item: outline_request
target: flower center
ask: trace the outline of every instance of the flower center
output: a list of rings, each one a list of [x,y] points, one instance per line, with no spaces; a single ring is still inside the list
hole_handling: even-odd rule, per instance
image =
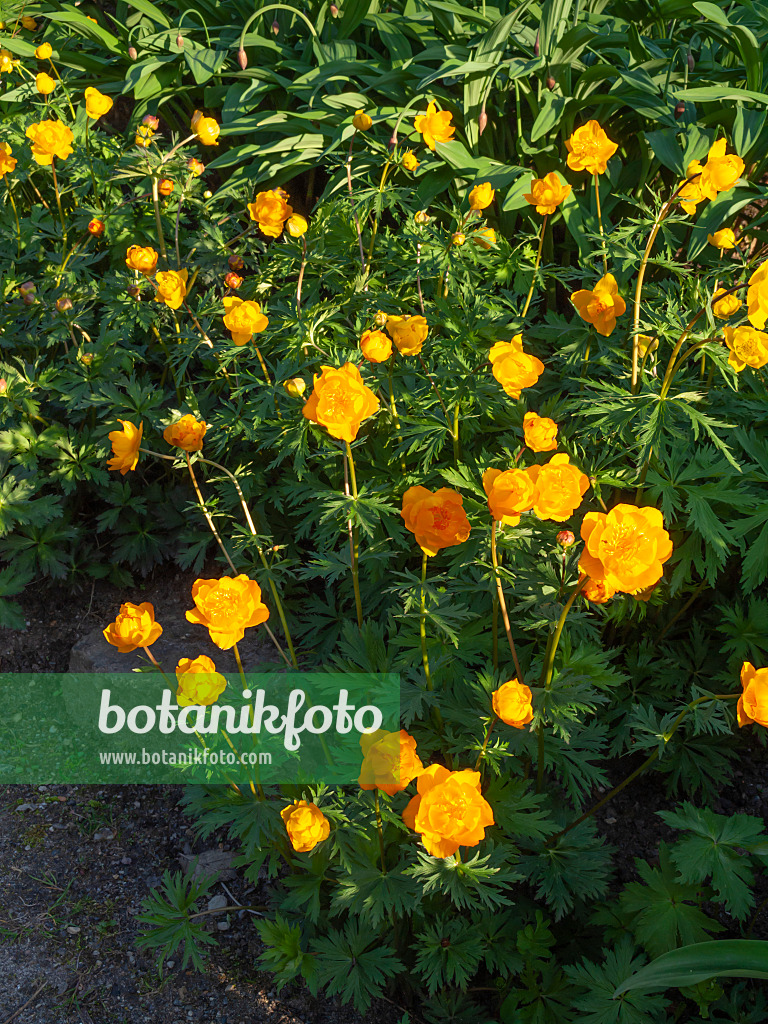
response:
[[[439,506],[435,506],[430,509],[433,516],[433,527],[439,532],[443,532],[448,529],[450,522],[450,513],[443,507]]]
[[[225,586],[219,586],[208,595],[205,604],[205,612],[210,621],[214,624],[228,624],[234,619],[239,619],[239,609],[241,596],[239,591]]]

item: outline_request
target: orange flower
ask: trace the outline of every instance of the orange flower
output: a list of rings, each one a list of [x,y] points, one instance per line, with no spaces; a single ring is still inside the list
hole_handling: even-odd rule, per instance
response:
[[[129,653],[139,648],[148,647],[158,639],[163,631],[162,626],[154,621],[154,606],[150,603],[136,604],[127,602],[122,605],[115,621],[102,631],[107,641],[118,649],[119,653]]]
[[[282,232],[285,221],[293,215],[293,208],[286,202],[287,196],[280,190],[269,190],[258,193],[254,202],[246,205],[251,219],[257,223],[262,233],[269,237],[278,238]]]
[[[744,161],[738,156],[734,154],[725,155],[726,141],[724,138],[716,141],[709,150],[706,162],[701,175],[701,190],[705,197],[714,200],[720,192],[724,192],[732,189],[745,169]]]
[[[143,422],[137,428],[132,422],[119,419],[123,429],[119,431],[112,431],[107,435],[112,443],[113,458],[107,461],[109,470],[119,470],[123,476],[129,471],[134,470],[139,460],[139,453],[143,432]]]
[[[268,318],[262,314],[260,304],[252,300],[244,300],[236,296],[227,296],[222,299],[226,312],[223,318],[224,324],[232,335],[232,342],[239,347],[251,341],[253,334],[262,332],[268,325]]]
[[[32,144],[32,156],[37,163],[44,166],[50,166],[54,157],[64,161],[73,151],[72,143],[75,138],[70,128],[58,121],[46,120],[29,126],[26,130],[26,137],[30,139]]]
[[[495,195],[495,191],[489,182],[484,182],[474,187],[469,194],[469,206],[471,211],[481,211],[490,206],[493,201]]]
[[[522,390],[535,385],[544,369],[544,365],[538,358],[523,351],[522,334],[517,334],[509,341],[496,342],[491,349],[489,357],[491,362],[493,375],[510,397],[518,399]]]
[[[158,191],[160,195],[168,196],[174,191],[175,185],[172,179],[163,178],[158,183]]]
[[[178,684],[176,703],[181,707],[192,706],[208,706],[216,702],[228,683],[224,676],[216,672],[215,665],[210,657],[202,655],[194,659],[184,658],[180,659],[175,670]]]
[[[506,682],[492,694],[493,712],[503,721],[514,728],[521,729],[533,720],[532,693],[528,686],[520,683],[518,679],[514,678]]]
[[[451,124],[452,116],[449,111],[438,112],[434,102],[429,102],[426,113],[416,116],[414,123],[415,130],[423,136],[424,143],[434,152],[437,142],[444,143],[449,141],[455,132],[455,128]]]
[[[219,125],[214,118],[204,116],[201,111],[195,110],[190,125],[191,129],[201,143],[205,145],[218,145],[218,138],[220,131]]]
[[[0,145],[0,175],[4,175],[11,172],[15,169],[18,160],[12,156],[12,151],[11,146],[3,141]]]
[[[163,435],[164,439],[169,445],[178,447],[188,452],[202,450],[204,436],[208,425],[203,421],[198,421],[192,414],[186,414],[177,421],[165,428]]]
[[[97,218],[93,218],[88,224],[87,229],[90,234],[96,237],[100,237],[104,233],[105,227],[104,222]]]
[[[432,765],[419,775],[417,784],[418,795],[413,797],[403,812],[403,820],[408,827],[420,833],[427,852],[432,856],[445,858],[454,854],[462,846],[476,846],[485,836],[485,828],[495,824],[492,809],[481,793],[481,773],[467,769],[453,772],[440,765]]]
[[[386,730],[378,730],[373,733],[361,736],[360,743],[364,758],[359,779],[359,786],[364,790],[378,789],[392,796],[406,788],[409,783],[423,771],[423,765],[416,753],[416,741],[404,729],[397,732],[390,732]]]
[[[166,304],[170,308],[176,310],[182,305],[187,293],[186,289],[188,277],[188,271],[185,269],[178,271],[171,270],[158,272],[155,278],[157,288],[156,301]]]
[[[142,273],[146,276],[151,276],[156,267],[158,259],[158,254],[152,247],[143,247],[136,245],[131,245],[127,251],[125,263],[127,267],[138,271]]]
[[[625,300],[618,294],[618,285],[612,274],[606,273],[597,283],[592,291],[584,289],[572,293],[571,300],[581,318],[594,326],[600,334],[607,337],[612,333],[616,325],[616,318],[624,314],[626,310]]]
[[[295,851],[302,853],[309,852],[321,842],[328,838],[330,831],[330,824],[328,820],[314,803],[303,800],[296,800],[280,812],[288,834],[289,839]]]
[[[728,362],[737,372],[741,372],[747,365],[755,369],[760,369],[768,363],[768,334],[757,330],[748,325],[743,325],[734,329],[726,325],[724,329],[725,340],[730,352]]]
[[[363,420],[378,412],[380,402],[374,392],[364,384],[357,366],[349,362],[338,368],[321,365],[321,375],[314,375],[314,388],[302,411],[305,417],[326,428],[331,436],[349,442],[355,439]]]
[[[748,317],[752,326],[760,330],[764,329],[768,316],[768,261],[766,261],[750,276],[747,297]]]
[[[532,509],[534,498],[534,483],[526,471],[517,467],[504,471],[497,469],[487,469],[483,475],[483,486],[488,499],[488,507],[494,519],[507,526],[516,526],[520,522],[521,514]]]
[[[726,289],[721,288],[712,296],[712,311],[715,316],[721,319],[727,319],[736,313],[741,308],[742,303],[738,296],[734,293],[728,294]]]
[[[584,125],[576,129],[571,136],[565,143],[568,152],[567,163],[568,167],[577,171],[585,170],[591,174],[601,174],[606,172],[608,160],[616,153],[618,146],[608,139],[607,135],[596,120],[590,120]]]
[[[460,544],[467,540],[471,528],[463,507],[463,497],[449,488],[442,488],[433,493],[423,486],[415,486],[407,489],[403,496],[403,507],[401,512],[406,528],[414,534],[417,542],[427,556],[435,556],[440,549]]]
[[[757,669],[749,662],[744,662],[741,672],[741,681],[743,692],[738,701],[737,708],[737,719],[740,727],[756,723],[768,728],[768,668]]]
[[[386,328],[400,353],[407,356],[419,354],[428,333],[428,325],[425,317],[420,315],[389,315],[386,321]]]
[[[371,362],[378,363],[385,361],[392,355],[392,342],[381,330],[365,330],[361,336],[360,341],[360,346],[364,357]]]
[[[531,192],[523,196],[529,204],[535,206],[536,212],[542,215],[552,215],[556,209],[568,196],[572,190],[571,184],[562,183],[555,172],[551,172],[540,179],[533,178],[531,184]]]
[[[662,513],[654,507],[639,507],[629,504],[618,504],[608,514],[593,512],[587,513],[581,526],[581,535],[585,542],[578,568],[596,582],[604,582],[610,590],[633,594],[656,584],[663,574],[663,563],[669,559],[673,549],[669,535],[664,528]]]
[[[554,455],[544,466],[535,465],[525,469],[535,485],[533,510],[536,516],[543,520],[566,521],[580,505],[583,497],[589,486],[589,478],[576,467],[571,465],[567,454],[562,453]]]
[[[557,446],[557,438],[558,426],[551,418],[541,417],[536,412],[529,412],[524,415],[523,425],[526,444],[533,452],[543,452],[555,450]]]
[[[205,171],[205,166],[202,162],[195,158],[190,158],[187,163],[188,170],[195,177],[199,177]]]
[[[604,604],[615,595],[616,590],[604,581],[596,581],[588,577],[587,580],[581,591],[582,596],[593,603],[600,604]],[[584,575],[580,575],[579,581],[585,579]]]
[[[269,618],[269,611],[261,600],[261,590],[258,583],[241,574],[234,578],[225,576],[218,580],[197,579],[192,587],[192,597],[196,608],[186,611],[186,620],[205,626],[209,631],[211,641],[222,649],[229,649],[244,638],[244,630],[264,622]]]

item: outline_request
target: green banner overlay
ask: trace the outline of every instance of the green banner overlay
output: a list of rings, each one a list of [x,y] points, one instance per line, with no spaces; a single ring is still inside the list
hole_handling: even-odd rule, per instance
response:
[[[255,786],[294,783],[348,784],[359,781],[366,735],[375,730],[399,731],[400,677],[390,674],[268,672],[226,676],[227,686],[210,705],[178,703],[176,681],[154,670],[134,673],[0,674],[0,699],[6,712],[0,716],[0,784],[96,783],[101,784],[235,783]]]

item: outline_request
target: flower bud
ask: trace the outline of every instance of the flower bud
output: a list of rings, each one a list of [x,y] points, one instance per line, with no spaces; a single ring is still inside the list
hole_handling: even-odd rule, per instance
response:
[[[228,258],[228,263],[230,270],[235,271],[239,271],[244,269],[245,265],[244,261],[241,256],[234,254]]]
[[[137,60],[138,56],[137,49],[133,46],[128,47],[128,55],[133,61]]]
[[[331,3],[329,8],[331,16],[336,19],[339,15],[339,10],[336,4]]]
[[[22,296],[25,296],[32,293],[36,292],[36,284],[30,280],[25,282],[19,286],[19,291]]]
[[[685,104],[683,100],[679,100],[676,105],[674,109],[674,116],[676,120],[679,120],[685,112]]]
[[[695,60],[690,50],[688,50],[687,57],[687,64],[689,72],[693,71],[695,67]]]
[[[159,120],[157,116],[148,114],[142,118],[142,124],[154,131],[159,128]]]
[[[387,314],[379,310],[375,316],[374,321],[377,327],[383,327],[387,324],[388,318]]]
[[[105,227],[104,222],[97,218],[93,218],[89,223],[87,229],[90,234],[96,237],[100,237],[104,233]]]
[[[128,287],[127,291],[130,296],[135,299],[140,299],[141,290],[138,285],[132,285]]]
[[[236,290],[240,288],[243,282],[243,278],[239,275],[231,271],[225,275],[224,280],[225,285],[232,290]]]
[[[33,292],[27,292],[22,295],[22,299],[25,305],[30,305],[35,304],[37,301]]]
[[[466,235],[462,232],[455,232],[452,236],[452,243],[457,246],[463,245],[466,240]]]
[[[478,133],[480,137],[487,126],[488,119],[486,111],[484,105],[478,117]]]
[[[247,56],[245,51],[243,47],[239,47],[237,58],[241,70],[246,70],[248,66]]]
[[[187,164],[188,169],[193,176],[198,177],[204,172],[205,168],[204,164],[196,158],[190,158]]]
[[[63,296],[56,301],[56,307],[57,311],[61,313],[69,311],[73,308],[73,304],[71,300],[68,296]]]
[[[78,358],[84,365],[89,366],[93,363],[94,358],[93,353],[89,352],[81,352],[78,354]]]
[[[551,91],[555,89],[556,83],[555,79],[550,75],[546,78],[546,87]]]
[[[274,35],[277,36],[279,33],[280,27],[279,22],[275,19],[272,24],[271,28]]]
[[[177,36],[176,40],[176,44],[178,48],[179,49],[183,49],[184,45],[184,40],[180,33]]]
[[[540,54],[540,35],[538,31],[537,32],[533,49],[534,58],[538,58]]]
[[[574,545],[576,541],[574,533],[570,530],[561,530],[557,535],[556,539],[558,545],[566,549],[567,549]]]
[[[170,195],[173,191],[175,187],[175,183],[170,179],[163,178],[158,183],[158,191],[161,195],[166,196]]]
[[[426,225],[431,219],[428,214],[426,210],[417,211],[414,217],[415,222],[420,225]]]
[[[295,398],[301,398],[306,390],[306,383],[302,378],[297,377],[288,380],[283,383],[284,388],[288,394]]]
[[[5,378],[0,378],[0,394],[5,394],[7,390],[7,382]]]
[[[212,198],[213,194],[211,190],[205,190],[203,193],[203,198],[207,200]]]

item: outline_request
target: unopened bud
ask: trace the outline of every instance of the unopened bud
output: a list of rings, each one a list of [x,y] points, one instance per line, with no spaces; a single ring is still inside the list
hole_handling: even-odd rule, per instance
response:
[[[158,183],[158,192],[164,196],[169,196],[174,191],[175,185],[171,179],[163,178]]]
[[[383,327],[387,324],[388,316],[384,311],[379,310],[376,314],[374,320],[377,327]]]
[[[154,131],[158,129],[159,125],[159,120],[156,115],[146,114],[142,120],[142,124]]]
[[[425,225],[430,222],[430,218],[426,210],[417,211],[414,217],[415,222],[419,225]]]
[[[89,352],[81,352],[78,354],[78,358],[84,365],[89,366],[93,363],[94,358],[93,353]]]
[[[178,33],[176,40],[176,44],[178,48],[179,49],[183,49],[184,45],[184,40],[180,33],[179,35]]]
[[[337,18],[339,14],[339,10],[336,4],[331,3],[329,8],[331,16],[334,18]]]
[[[138,57],[138,54],[136,48],[132,46],[130,46],[127,51],[130,58],[135,61]]]
[[[540,36],[538,30],[535,39],[533,50],[534,57],[538,58],[540,54]]]
[[[37,301],[33,292],[27,292],[22,295],[22,299],[25,305],[30,305],[35,304],[36,300]]]
[[[452,237],[452,244],[459,246],[464,244],[466,240],[466,235],[462,232],[455,232]]]
[[[132,285],[128,287],[127,291],[130,296],[135,299],[139,299],[141,292],[139,285]]]
[[[276,18],[273,22],[271,27],[273,34],[277,36],[279,33],[280,27],[279,23]]]
[[[478,120],[478,132],[481,137],[484,131],[487,126],[488,120],[487,114],[484,106],[479,115]]]
[[[25,296],[32,293],[36,292],[36,285],[32,280],[28,280],[19,286],[19,291],[22,296]]]
[[[575,544],[575,534],[570,530],[562,530],[558,533],[556,538],[558,545],[566,549],[569,548]]]
[[[551,91],[555,89],[556,83],[555,79],[551,75],[546,78],[546,87]]]
[[[239,275],[231,271],[225,275],[224,282],[227,287],[233,290],[236,290],[240,288],[243,282],[243,278]]]
[[[690,50],[689,50],[687,54],[687,62],[688,70],[691,72],[695,69],[695,60]]]
[[[58,312],[62,313],[70,310],[73,308],[73,304],[70,298],[66,296],[63,296],[56,301],[56,308]]]
[[[243,269],[245,265],[244,261],[241,256],[237,255],[231,255],[228,260],[228,264],[231,271],[239,271]]]
[[[0,378],[0,394],[5,394],[7,390],[7,382],[5,378]]]
[[[674,116],[676,120],[679,120],[685,112],[685,104],[683,100],[679,100],[676,105],[674,109]]]
[[[103,221],[97,218],[93,218],[88,224],[87,229],[92,236],[99,237],[103,234],[105,227]]]
[[[248,66],[248,62],[246,53],[243,47],[239,47],[237,58],[241,70],[246,70]]]
[[[203,198],[207,200],[212,198],[213,194],[211,190],[205,190],[203,193]]]

